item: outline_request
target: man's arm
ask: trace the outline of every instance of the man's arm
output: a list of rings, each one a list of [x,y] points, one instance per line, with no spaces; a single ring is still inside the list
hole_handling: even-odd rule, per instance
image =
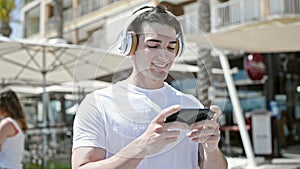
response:
[[[142,159],[143,158],[135,158],[131,157],[131,158],[123,156],[117,155],[110,157],[112,158],[105,159],[106,152],[105,150],[101,148],[91,147],[80,147],[73,150],[72,159],[72,169],[95,169],[102,168],[121,168],[119,167],[131,169],[132,168],[136,168]],[[125,149],[122,151],[126,151]]]
[[[167,130],[173,128],[184,128],[186,129],[190,127],[186,124],[174,122],[175,123],[165,124],[164,121],[168,116],[177,112],[180,110],[180,106],[172,106],[166,109],[153,120],[149,125],[147,130],[139,137],[120,150],[118,153],[109,158],[106,158],[106,152],[104,149],[92,147],[80,147],[73,150],[72,159],[72,169],[83,169],[87,168],[89,169],[93,169],[120,168],[124,168],[128,169],[132,168],[136,168],[141,161],[145,156],[151,155],[159,152],[167,145],[177,140],[180,133],[178,130]]]
[[[205,152],[205,151],[202,146],[204,145],[200,144],[199,145],[200,162],[199,167],[202,169],[228,169],[228,166],[226,158],[224,157],[222,152],[217,147],[214,151],[210,152]]]

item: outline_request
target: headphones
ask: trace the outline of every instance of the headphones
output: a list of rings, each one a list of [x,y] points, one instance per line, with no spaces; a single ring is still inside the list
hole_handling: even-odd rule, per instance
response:
[[[128,31],[128,28],[131,23],[140,15],[144,13],[144,12],[151,11],[155,8],[154,7],[146,6],[139,9],[132,14],[132,16],[127,24],[125,24],[125,29],[122,30],[118,37],[118,43],[117,48],[120,53],[126,56],[128,56],[133,55],[136,50],[138,43],[138,37],[135,32],[131,31]],[[177,33],[176,37],[177,41],[175,49],[176,58],[182,55],[184,48],[184,40],[182,32],[182,28],[180,27],[179,33]],[[175,19],[177,17],[173,15],[173,14],[167,11],[164,11],[168,14],[174,16]]]

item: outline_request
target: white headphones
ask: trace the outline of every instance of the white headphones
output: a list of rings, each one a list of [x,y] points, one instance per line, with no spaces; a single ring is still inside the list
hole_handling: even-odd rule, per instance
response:
[[[132,16],[127,23],[124,28],[121,32],[118,37],[118,43],[117,48],[120,53],[126,56],[128,56],[133,55],[136,50],[138,43],[138,37],[135,32],[131,31],[128,31],[128,28],[131,23],[141,14],[145,12],[150,11],[154,9],[154,7],[145,6],[134,12]],[[176,36],[177,40],[175,51],[176,51],[176,57],[178,57],[182,55],[184,48],[184,40],[181,26],[179,32]],[[166,11],[168,14],[173,16],[176,18],[173,14],[167,11]]]

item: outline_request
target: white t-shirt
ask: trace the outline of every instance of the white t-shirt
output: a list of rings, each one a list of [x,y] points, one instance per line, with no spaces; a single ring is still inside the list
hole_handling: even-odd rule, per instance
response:
[[[14,126],[18,132],[15,136],[6,138],[2,146],[2,148],[0,152],[0,168],[15,169],[22,169],[22,161],[24,149],[24,144],[25,136],[18,124],[15,120],[9,117],[6,119],[9,120]]]
[[[163,88],[152,90],[144,89],[131,85],[126,80],[117,83],[107,88],[96,91],[88,95],[82,102],[77,112],[74,123],[73,149],[86,146],[97,147],[105,149],[107,153],[106,158],[113,156],[122,148],[145,132],[150,122],[164,109],[172,105],[179,104],[183,108],[203,108],[202,104],[193,96],[184,94],[178,91],[166,83]],[[177,169],[194,169],[198,168],[198,144],[186,137],[187,130],[182,130],[179,139],[174,143],[168,145],[158,153],[144,158],[138,166],[137,169]]]

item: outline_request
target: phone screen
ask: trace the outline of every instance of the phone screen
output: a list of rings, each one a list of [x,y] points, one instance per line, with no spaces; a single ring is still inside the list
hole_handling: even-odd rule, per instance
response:
[[[165,123],[173,122],[176,121],[185,123],[189,124],[189,125],[194,123],[200,121],[208,119],[209,120],[213,118],[214,112],[212,112],[209,108],[197,109],[185,109],[183,108],[178,112],[167,117],[165,121]]]

